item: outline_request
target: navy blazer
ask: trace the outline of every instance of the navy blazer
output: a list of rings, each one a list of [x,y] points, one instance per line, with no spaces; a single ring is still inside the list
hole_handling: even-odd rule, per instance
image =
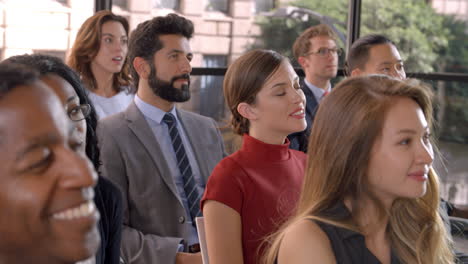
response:
[[[95,195],[94,200],[100,214],[99,226],[99,230],[101,238],[101,245],[96,255],[96,264],[118,264],[120,260],[120,250],[122,230],[123,220],[123,204],[121,192],[114,184],[107,179],[101,176],[98,177],[98,182],[95,188]]]
[[[288,138],[290,141],[290,148],[301,151],[307,153],[308,141],[313,123],[317,109],[319,104],[316,99],[309,87],[305,84],[304,80],[301,80],[300,85],[306,99],[306,108],[305,110],[306,114],[305,118],[307,123],[307,128],[303,131],[294,133],[289,135]]]

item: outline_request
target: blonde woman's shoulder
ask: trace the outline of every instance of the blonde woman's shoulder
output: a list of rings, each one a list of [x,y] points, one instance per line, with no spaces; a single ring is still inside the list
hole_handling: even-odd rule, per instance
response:
[[[336,259],[333,252],[329,238],[323,230],[313,220],[303,219],[293,224],[285,230],[285,235],[279,248],[278,257],[278,264],[308,264],[312,263],[331,264],[336,264]]]

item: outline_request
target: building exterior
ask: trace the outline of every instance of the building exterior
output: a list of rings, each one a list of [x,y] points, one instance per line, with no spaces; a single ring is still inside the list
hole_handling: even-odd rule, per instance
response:
[[[195,26],[195,35],[191,42],[194,57],[192,65],[196,67],[225,67],[253,44],[255,40],[255,36],[259,34],[259,28],[254,23],[256,14],[263,11],[267,11],[274,7],[275,0],[114,0],[112,11],[127,18],[132,29],[142,22],[155,16],[164,15],[175,12],[192,20]],[[94,13],[94,0],[0,0],[0,59],[4,59],[14,55],[37,53],[45,53],[65,59],[68,51],[72,46],[77,32],[84,21]],[[204,76],[193,78],[193,99],[181,107],[222,120],[225,116],[225,111],[222,93],[222,77],[216,76]]]
[[[0,4],[0,58],[3,59],[15,55],[27,53],[35,53],[42,52],[64,58],[67,50],[71,47],[77,31],[85,19],[93,14],[94,2],[92,1],[70,0],[65,6],[64,1],[40,0],[2,0]]]
[[[448,14],[453,15],[459,19],[464,20],[468,20],[468,0],[430,0],[431,4],[434,9],[439,13]]]
[[[201,67],[209,65],[218,66],[224,66],[239,55],[252,44],[259,30],[254,23],[256,13],[274,8],[274,0],[113,0],[113,12],[126,17],[129,21],[131,30],[140,22],[156,16],[176,12],[192,20],[195,25],[195,36],[191,42],[194,53],[194,67]],[[1,59],[19,54],[39,52],[46,52],[64,58],[72,45],[77,31],[86,18],[92,15],[94,11],[94,0],[0,0],[0,41]]]

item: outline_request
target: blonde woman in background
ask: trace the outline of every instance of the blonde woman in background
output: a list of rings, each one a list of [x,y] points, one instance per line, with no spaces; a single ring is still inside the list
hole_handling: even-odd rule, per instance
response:
[[[296,214],[276,235],[264,259],[264,263],[293,264],[312,263],[368,264],[381,263],[432,264],[455,263],[451,244],[438,211],[439,205],[439,184],[432,168],[434,154],[431,142],[432,104],[432,94],[430,89],[417,83],[413,80],[401,81],[385,76],[375,76],[351,78],[341,83],[324,100],[320,106],[312,132],[309,147],[313,155],[309,155],[304,185]]]

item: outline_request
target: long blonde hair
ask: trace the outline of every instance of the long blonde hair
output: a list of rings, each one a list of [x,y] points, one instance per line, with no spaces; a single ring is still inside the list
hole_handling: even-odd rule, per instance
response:
[[[359,202],[361,197],[369,195],[380,209],[382,203],[370,193],[367,177],[369,159],[373,145],[381,132],[386,113],[397,96],[413,99],[421,108],[429,125],[432,123],[432,94],[431,89],[414,80],[401,81],[382,75],[362,77],[351,78],[342,82],[322,101],[315,119],[308,148],[314,154],[308,155],[308,162],[300,199],[295,215],[274,235],[268,241],[270,247],[263,259],[265,264],[274,264],[282,239],[289,227],[305,219],[311,219],[363,233],[356,221],[363,209]],[[439,182],[432,168],[429,173],[427,191],[423,196],[415,199],[398,198],[388,212],[382,209],[378,212],[378,216],[388,216],[387,231],[394,251],[403,263],[418,264],[453,263],[454,257],[451,248],[451,243],[439,213]],[[336,219],[323,213],[343,200],[350,198],[353,205],[350,219]]]

